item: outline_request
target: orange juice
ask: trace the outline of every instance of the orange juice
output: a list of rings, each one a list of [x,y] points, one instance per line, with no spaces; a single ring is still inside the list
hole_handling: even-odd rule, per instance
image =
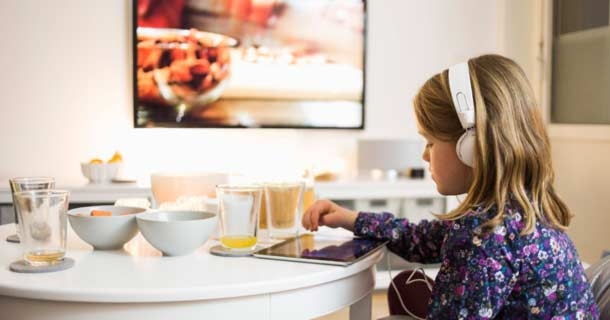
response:
[[[266,200],[264,195],[261,200],[261,205],[259,213],[260,216],[259,221],[259,228],[262,229],[266,229],[267,227],[267,219]]]
[[[253,236],[243,235],[233,235],[229,236],[224,236],[220,239],[222,246],[233,249],[246,249],[251,248],[255,246],[257,242],[257,238]]]
[[[307,186],[304,192],[303,197],[303,203],[301,213],[302,215],[315,201],[315,194],[313,186]]]
[[[32,251],[28,252],[25,256],[25,260],[33,264],[48,264],[58,262],[64,257],[65,253],[64,251],[54,250],[42,250],[38,251]]]

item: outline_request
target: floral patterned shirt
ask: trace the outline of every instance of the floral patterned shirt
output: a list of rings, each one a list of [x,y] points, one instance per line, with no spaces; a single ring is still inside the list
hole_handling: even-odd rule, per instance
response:
[[[496,209],[485,211],[480,208],[454,221],[424,220],[417,224],[411,223],[406,219],[398,219],[388,213],[379,214],[360,212],[355,223],[354,235],[389,240],[388,248],[408,261],[424,263],[442,263],[436,279],[428,309],[428,319],[598,319],[598,310],[575,247],[566,233],[537,222],[533,232],[526,235],[519,235],[524,227],[520,206],[507,202],[504,220],[492,232],[481,235],[478,231],[481,225],[495,215]]]

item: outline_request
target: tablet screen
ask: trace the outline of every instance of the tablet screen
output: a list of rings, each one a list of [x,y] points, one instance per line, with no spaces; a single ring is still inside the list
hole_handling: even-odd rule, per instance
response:
[[[383,247],[386,242],[377,240],[358,238],[337,238],[310,234],[302,235],[297,238],[292,238],[265,249],[260,250],[254,253],[254,257],[274,259],[337,265],[348,265]]]

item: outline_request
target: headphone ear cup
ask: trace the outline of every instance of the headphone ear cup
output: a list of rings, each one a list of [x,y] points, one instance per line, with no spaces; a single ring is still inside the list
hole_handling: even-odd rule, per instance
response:
[[[476,135],[474,130],[468,130],[458,139],[456,146],[456,151],[459,159],[465,164],[470,167],[474,167],[474,163],[476,140]]]

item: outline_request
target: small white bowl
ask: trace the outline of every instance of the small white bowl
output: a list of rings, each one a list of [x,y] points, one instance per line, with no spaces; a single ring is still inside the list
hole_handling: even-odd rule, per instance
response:
[[[200,211],[158,211],[154,212],[145,212],[136,216],[137,223],[140,230],[145,239],[154,247],[162,252],[165,256],[176,256],[190,254],[203,245],[209,238],[215,229],[218,221],[217,215],[213,213]]]
[[[136,214],[144,212],[144,208],[106,205],[108,206],[94,206],[75,208],[68,211],[68,219],[72,228],[81,239],[91,245],[97,250],[112,250],[119,249],[136,235],[138,231],[136,219]],[[109,211],[113,215],[109,216],[90,216],[93,210]]]
[[[81,171],[84,176],[92,183],[109,183],[118,176],[122,167],[122,162],[104,163],[91,163],[81,162]]]

